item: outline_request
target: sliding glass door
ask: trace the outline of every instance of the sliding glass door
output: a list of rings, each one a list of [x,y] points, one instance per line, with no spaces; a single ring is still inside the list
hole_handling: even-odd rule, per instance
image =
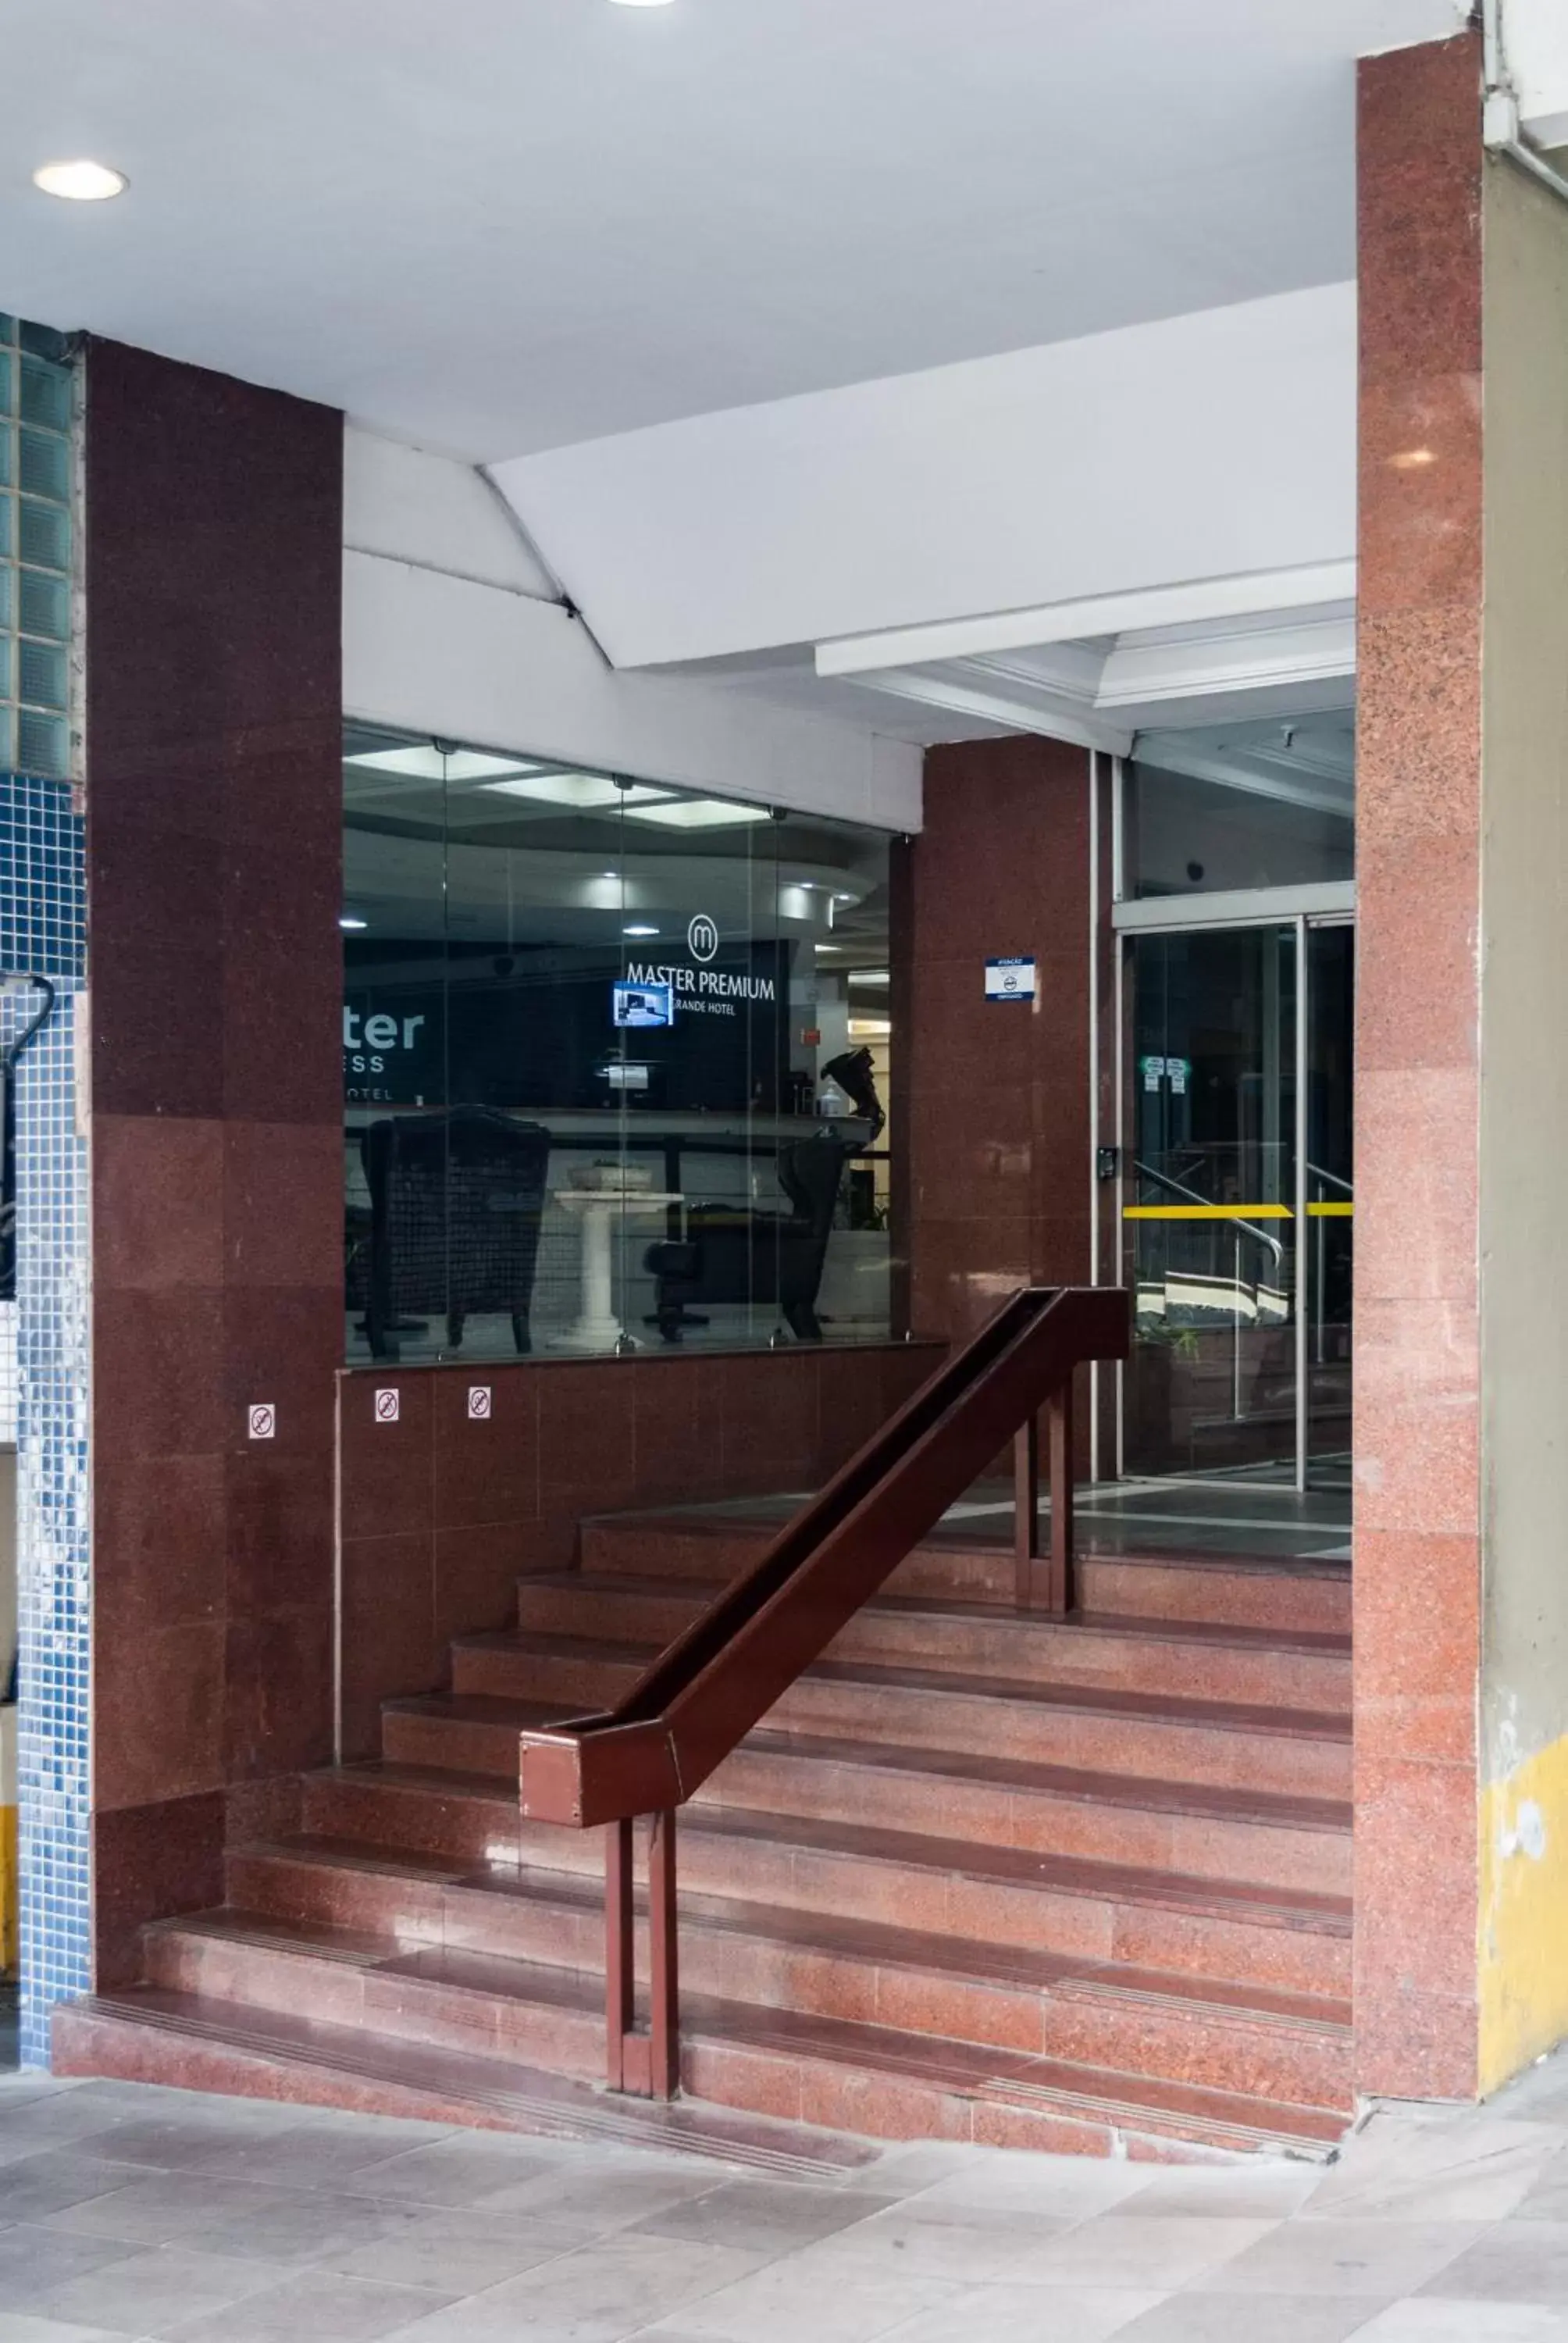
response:
[[[1243,1474],[1297,1487],[1334,1476],[1348,1452],[1352,1225],[1351,1015],[1353,937],[1350,925],[1316,926],[1301,917],[1231,927],[1202,925],[1136,933],[1126,938],[1123,1205],[1124,1276],[1135,1297],[1135,1344],[1122,1379],[1122,1465],[1128,1474]]]

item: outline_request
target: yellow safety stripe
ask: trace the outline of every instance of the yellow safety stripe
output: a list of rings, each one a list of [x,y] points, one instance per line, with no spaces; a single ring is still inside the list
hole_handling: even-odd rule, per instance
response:
[[[1293,1208],[1279,1203],[1239,1203],[1231,1205],[1124,1206],[1124,1220],[1163,1222],[1261,1220],[1293,1220]],[[1309,1218],[1352,1217],[1355,1210],[1352,1202],[1310,1202],[1306,1209]]]
[[[1292,1208],[1281,1203],[1238,1203],[1233,1205],[1124,1206],[1124,1218],[1131,1220],[1169,1221],[1187,1221],[1258,1219],[1289,1220],[1294,1217]]]

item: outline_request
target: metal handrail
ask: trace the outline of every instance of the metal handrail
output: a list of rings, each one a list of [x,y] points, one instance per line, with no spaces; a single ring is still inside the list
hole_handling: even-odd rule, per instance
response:
[[[1213,1200],[1140,1160],[1134,1159],[1134,1171],[1138,1175],[1151,1180],[1192,1202],[1212,1207]],[[1273,1253],[1277,1263],[1283,1263],[1284,1247],[1271,1233],[1237,1213],[1227,1213],[1224,1218],[1270,1248]]]
[[[950,1358],[771,1542],[750,1569],[716,1597],[611,1711],[519,1735],[519,1802],[524,1817],[582,1828],[607,1825],[607,2032],[609,2087],[668,2097],[678,2086],[675,1813],[823,1652],[1013,1436],[1016,1476],[1015,1592],[1019,1605],[1064,1616],[1073,1608],[1072,1380],[1077,1366],[1094,1359],[1125,1359],[1131,1347],[1131,1299],[1122,1289],[1027,1289],[1013,1294],[962,1350]],[[634,2023],[632,1822],[644,1815],[651,1819],[648,1866],[651,2023],[645,2034]],[[1049,1413],[1050,1554],[1041,1554],[1037,1419]]]
[[[1348,1195],[1354,1196],[1353,1182],[1312,1163],[1309,1161],[1306,1167],[1309,1176],[1333,1185]]]

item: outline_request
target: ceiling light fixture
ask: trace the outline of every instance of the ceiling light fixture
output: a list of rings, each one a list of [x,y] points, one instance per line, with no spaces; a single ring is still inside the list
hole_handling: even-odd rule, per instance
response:
[[[344,931],[357,931],[367,929],[368,923],[364,918],[346,913],[339,917],[338,925]]]
[[[669,0],[616,0],[616,5],[648,7],[669,5]]]
[[[634,939],[649,939],[657,937],[659,933],[658,928],[651,925],[637,923],[624,926],[622,932],[625,937]]]
[[[628,818],[680,830],[717,829],[766,823],[770,818],[766,809],[718,799],[669,799],[660,804],[637,804],[636,791],[627,797]]]
[[[45,164],[33,173],[33,184],[44,193],[61,199],[80,202],[98,202],[111,199],[124,193],[128,183],[123,173],[87,158]]]

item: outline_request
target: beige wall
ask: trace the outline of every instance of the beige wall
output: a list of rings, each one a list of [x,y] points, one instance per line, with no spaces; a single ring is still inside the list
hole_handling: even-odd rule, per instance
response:
[[[1568,2032],[1568,206],[1507,163],[1491,163],[1483,177],[1484,601],[1483,679],[1480,1216],[1483,1429],[1482,1889],[1479,1954],[1483,2088]]]

